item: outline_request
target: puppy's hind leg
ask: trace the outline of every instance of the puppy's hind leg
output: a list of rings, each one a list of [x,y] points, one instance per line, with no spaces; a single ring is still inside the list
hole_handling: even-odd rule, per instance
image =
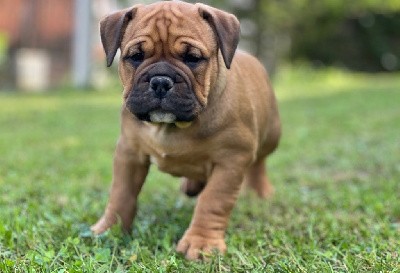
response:
[[[253,164],[248,170],[245,176],[245,184],[249,187],[255,191],[260,198],[267,198],[272,196],[274,192],[274,189],[267,175],[265,163],[265,159],[261,159]]]
[[[196,197],[203,189],[205,185],[205,182],[201,181],[197,181],[186,178],[182,178],[181,181],[181,183],[180,190],[184,193],[189,197]]]

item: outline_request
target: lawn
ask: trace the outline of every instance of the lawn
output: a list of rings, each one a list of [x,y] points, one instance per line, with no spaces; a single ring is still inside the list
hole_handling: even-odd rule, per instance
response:
[[[208,263],[188,262],[173,250],[190,221],[195,201],[180,194],[178,180],[159,172],[153,168],[140,196],[139,211],[131,236],[122,234],[118,227],[99,237],[92,237],[88,228],[102,213],[106,203],[111,177],[112,156],[119,130],[120,95],[118,89],[100,92],[56,92],[33,95],[0,92],[0,272],[270,272],[400,272],[400,74],[371,75],[347,73],[335,70],[314,71],[306,68],[283,69],[275,79],[275,88],[279,101],[284,133],[280,147],[269,162],[270,176],[277,192],[271,200],[259,200],[251,192],[242,194],[233,213],[227,235],[228,253],[224,256],[216,256]]]

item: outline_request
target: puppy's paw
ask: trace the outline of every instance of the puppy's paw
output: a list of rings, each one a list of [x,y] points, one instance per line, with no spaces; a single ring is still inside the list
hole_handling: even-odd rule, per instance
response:
[[[90,227],[92,228],[90,228],[93,233],[93,234],[98,235],[103,233],[109,229],[115,224],[117,223],[117,218],[115,217],[110,217],[106,215],[104,215],[97,221],[98,222]]]
[[[226,249],[226,245],[224,239],[225,238],[207,238],[200,235],[190,234],[185,233],[185,234],[179,242],[176,248],[177,252],[182,253],[186,259],[191,260],[207,260],[212,254],[215,249],[221,253],[225,253]]]

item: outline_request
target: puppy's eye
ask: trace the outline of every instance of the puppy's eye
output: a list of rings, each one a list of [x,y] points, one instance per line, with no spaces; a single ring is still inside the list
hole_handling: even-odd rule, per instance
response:
[[[192,68],[195,68],[200,62],[204,60],[204,58],[190,53],[186,53],[183,57],[183,62],[187,65]]]
[[[139,52],[132,55],[126,57],[125,59],[135,67],[139,66],[143,61],[145,56],[143,52]]]

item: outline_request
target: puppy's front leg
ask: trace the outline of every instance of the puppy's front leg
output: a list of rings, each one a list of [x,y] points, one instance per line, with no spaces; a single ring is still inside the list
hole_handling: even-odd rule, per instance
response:
[[[137,201],[137,197],[139,193],[147,175],[149,167],[149,161],[143,156],[141,156],[136,153],[128,146],[122,137],[118,142],[114,158],[113,171],[113,180],[108,204],[104,214],[91,228],[92,232],[96,234],[102,233],[108,229],[120,219],[124,230],[129,232],[134,217],[136,213]]]
[[[188,260],[195,260],[201,258],[201,255],[209,253],[214,249],[218,250],[223,253],[226,249],[224,237],[230,214],[235,203],[240,190],[243,179],[243,169],[216,166],[206,186],[199,196],[192,220],[191,224],[180,241],[177,246],[177,251],[184,254]]]

